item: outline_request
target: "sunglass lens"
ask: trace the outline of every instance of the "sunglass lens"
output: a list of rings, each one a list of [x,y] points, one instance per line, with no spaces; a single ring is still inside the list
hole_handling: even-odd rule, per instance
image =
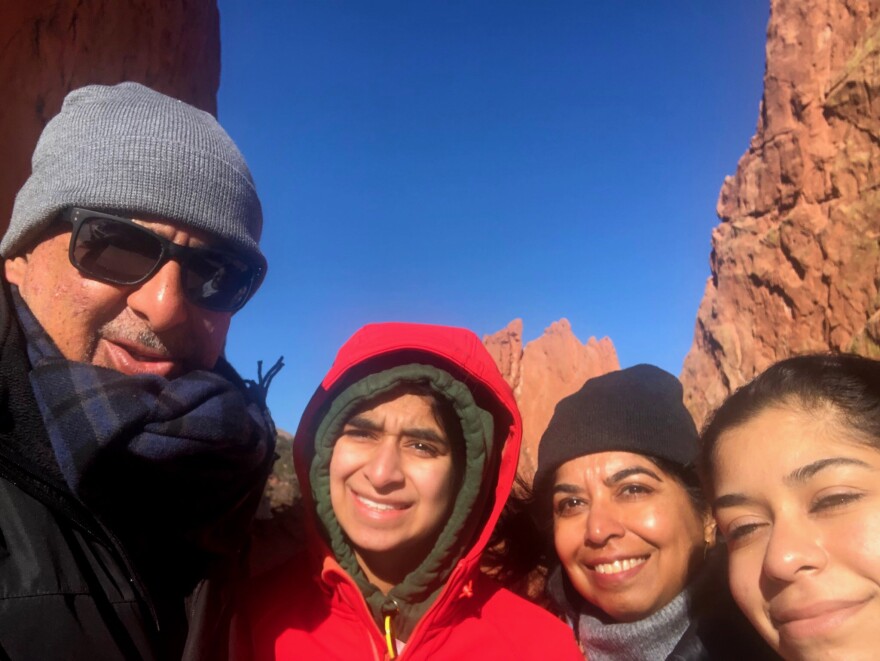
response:
[[[75,241],[73,254],[76,266],[86,273],[96,278],[120,284],[134,284],[146,276],[156,265],[161,255],[162,245],[147,232],[115,220],[95,217],[86,219],[81,225]]]
[[[200,251],[187,259],[183,278],[184,288],[189,299],[197,304],[210,309],[222,311],[235,311],[247,300],[255,278],[255,268],[232,255],[208,251]]]

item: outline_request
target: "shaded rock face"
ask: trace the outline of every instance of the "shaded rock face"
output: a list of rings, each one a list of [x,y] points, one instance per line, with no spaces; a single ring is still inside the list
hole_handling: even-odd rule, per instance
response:
[[[537,450],[540,439],[549,422],[558,401],[576,391],[590,378],[619,369],[619,363],[613,343],[607,337],[597,341],[593,336],[583,345],[574,334],[567,319],[562,319],[550,325],[541,337],[522,347],[522,320],[516,319],[499,332],[484,337],[482,341],[495,361],[506,381],[512,388],[523,417],[523,442],[519,471],[523,477],[530,480],[537,466]]]
[[[276,451],[277,458],[273,466],[273,470],[267,481],[261,506],[261,516],[266,519],[268,512],[280,510],[291,506],[300,500],[301,494],[293,463],[293,454],[292,449],[293,435],[279,428],[276,435]]]
[[[712,233],[711,273],[697,317],[694,343],[685,360],[682,376],[686,402],[699,423],[733,390],[776,361],[797,353],[832,350],[849,351],[880,358],[880,241],[880,0],[772,0],[767,36],[764,88],[757,130],[733,177],[725,179],[716,209],[722,222]]]
[[[0,106],[0,142],[3,146],[4,163],[0,171],[0,234],[7,228],[15,194],[30,173],[30,158],[39,135],[45,125],[58,111],[67,91],[91,83],[112,84],[127,80],[137,81],[215,114],[220,68],[219,16],[215,0],[173,0],[168,2],[101,0],[86,2],[75,0],[5,0],[0,7],[0,92],[4,101]]]

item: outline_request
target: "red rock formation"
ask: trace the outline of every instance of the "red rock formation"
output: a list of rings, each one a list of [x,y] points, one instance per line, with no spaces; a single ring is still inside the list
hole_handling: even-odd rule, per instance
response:
[[[587,379],[618,369],[619,363],[613,343],[607,337],[597,341],[593,336],[583,345],[573,333],[567,319],[552,323],[542,336],[522,347],[522,320],[516,318],[503,330],[483,338],[483,342],[499,367],[506,381],[513,389],[523,417],[524,435],[520,464],[520,473],[529,480],[536,469],[538,442],[551,417],[557,402],[578,389]]]
[[[215,0],[173,0],[165,2],[121,2],[117,0],[5,0],[0,7],[0,85],[0,144],[3,148],[4,163],[0,171],[0,235],[7,226],[14,196],[30,172],[30,157],[39,134],[46,123],[60,108],[61,101],[69,90],[90,83],[111,84],[126,80],[136,80],[215,114],[220,67],[219,16]]]
[[[697,317],[694,344],[685,360],[682,376],[688,405],[699,422],[733,390],[775,361],[797,353],[834,349],[880,357],[880,167],[880,0],[772,0],[767,37],[764,89],[757,130],[733,177],[725,179],[716,209],[722,222],[712,234],[711,274]]]

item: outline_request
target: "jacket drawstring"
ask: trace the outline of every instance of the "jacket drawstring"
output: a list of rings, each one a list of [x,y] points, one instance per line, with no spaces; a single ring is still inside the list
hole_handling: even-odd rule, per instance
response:
[[[385,640],[388,652],[388,658],[393,660],[398,656],[396,643],[397,639],[394,629],[394,624],[393,619],[399,612],[399,608],[396,601],[391,597],[382,605],[382,612],[384,624],[384,630]]]

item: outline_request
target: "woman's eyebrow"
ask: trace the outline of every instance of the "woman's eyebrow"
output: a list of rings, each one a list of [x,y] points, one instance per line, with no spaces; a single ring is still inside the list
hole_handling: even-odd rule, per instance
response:
[[[633,475],[643,474],[653,478],[654,479],[659,482],[663,481],[656,473],[647,468],[639,466],[635,466],[633,467],[625,468],[613,474],[605,480],[606,485],[613,485]]]
[[[787,484],[801,484],[807,481],[823,469],[834,466],[854,466],[871,469],[871,465],[861,460],[845,457],[832,457],[816,461],[801,467],[791,472],[784,480]]]

